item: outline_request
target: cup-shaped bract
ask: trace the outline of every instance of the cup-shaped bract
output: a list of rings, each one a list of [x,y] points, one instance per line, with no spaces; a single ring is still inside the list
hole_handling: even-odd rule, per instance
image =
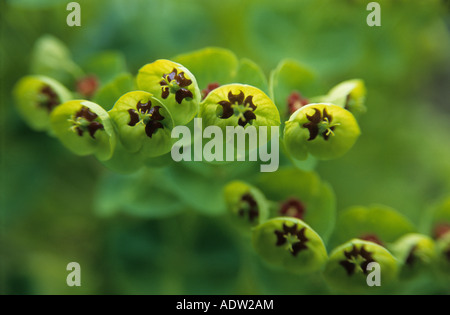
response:
[[[43,76],[25,76],[16,85],[13,92],[17,108],[22,117],[32,129],[39,131],[47,131],[50,127],[50,115],[54,108],[62,103],[66,102],[72,98],[71,92],[56,80]]]
[[[141,68],[137,76],[137,83],[138,89],[152,93],[153,95],[166,105],[171,114],[176,125],[182,125],[186,124],[194,118],[198,111],[199,103],[201,99],[201,93],[194,75],[186,68],[180,64],[167,60],[161,59],[146,65]]]
[[[375,281],[379,280],[378,284],[382,287],[390,283],[397,278],[399,268],[397,259],[385,248],[372,242],[353,239],[337,248],[331,253],[324,272],[325,279],[331,288],[339,291],[350,292],[360,292],[369,289],[374,289],[376,286],[369,285],[369,281]],[[376,278],[371,277],[372,272],[379,273],[372,275]],[[378,265],[372,264],[377,263]]]
[[[108,114],[102,107],[92,102],[84,100],[72,100],[62,104],[54,109],[50,118],[52,131],[59,140],[70,150],[75,154],[83,156],[93,154],[100,160],[107,160],[112,156],[116,143],[116,136],[115,131]]]
[[[322,102],[331,103],[340,106],[346,109],[356,116],[366,112],[365,101],[366,89],[363,81],[359,79],[355,79],[351,80],[348,80],[340,83],[331,89],[327,95],[322,98]]]
[[[214,126],[218,126],[226,133],[227,126],[235,127],[242,126],[244,129],[253,125],[256,129],[256,133],[259,133],[259,127],[267,127],[267,130],[270,134],[270,127],[280,125],[280,118],[278,110],[273,102],[264,92],[259,89],[249,85],[237,84],[227,84],[219,87],[210,92],[201,104],[199,115],[202,119],[203,127]],[[271,138],[269,134],[267,141]],[[260,146],[265,143],[259,143]]]
[[[320,160],[327,160],[337,158],[349,151],[356,141],[360,134],[360,130],[357,122],[353,115],[348,111],[339,106],[331,104],[311,104],[302,107],[295,112],[285,124],[284,137],[284,142],[286,150],[296,159],[301,160],[305,160],[309,153]]]
[[[143,91],[134,91],[125,94],[119,98],[109,113],[116,129],[120,140],[124,148],[132,153],[141,154],[145,157],[154,157],[162,155],[170,151],[173,143],[171,136],[171,132],[174,125],[172,117],[167,107],[151,94]]]
[[[431,238],[425,235],[414,233],[406,234],[389,247],[398,260],[401,266],[400,277],[404,279],[411,278],[429,270],[435,259],[435,243]]]
[[[281,217],[268,220],[253,229],[252,234],[252,239],[253,245],[257,253],[270,265],[298,274],[303,274],[309,272],[314,272],[322,269],[327,259],[327,253],[323,242],[320,236],[308,225],[301,220],[294,218]]]
[[[269,215],[269,205],[263,194],[256,188],[242,181],[233,181],[225,186],[224,191],[225,202],[234,222],[245,228],[249,228],[265,221]]]

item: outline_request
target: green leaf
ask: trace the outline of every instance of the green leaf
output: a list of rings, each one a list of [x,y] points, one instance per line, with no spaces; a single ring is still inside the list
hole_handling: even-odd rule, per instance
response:
[[[212,47],[208,47],[199,50],[179,55],[173,58],[174,61],[183,65],[193,73],[201,90],[205,89],[210,83],[216,83],[223,85],[232,82],[238,67],[238,60],[234,53],[227,49]]]
[[[74,79],[82,76],[83,72],[79,66],[72,60],[70,52],[63,42],[50,35],[45,35],[39,38],[34,47],[31,58],[31,73],[51,77],[69,86],[74,83]]]
[[[135,89],[135,84],[134,79],[131,74],[127,73],[121,73],[112,80],[106,84],[102,86],[96,93],[93,99],[93,101],[101,106],[106,110],[110,110],[121,96]]]
[[[125,58],[123,54],[119,52],[113,51],[105,51],[91,57],[86,63],[83,68],[87,74],[92,74],[96,76],[100,79],[100,82],[104,84],[116,78],[120,73],[127,72],[127,68]]]
[[[255,63],[249,59],[244,58],[240,60],[239,65],[236,76],[233,79],[235,83],[239,83],[251,85],[261,89],[264,93],[269,94],[268,82],[261,68]]]
[[[335,230],[332,239],[333,246],[344,243],[354,238],[360,238],[375,237],[380,240],[383,244],[392,243],[405,234],[416,232],[413,224],[405,217],[393,209],[382,205],[373,205],[369,207],[357,206],[348,209],[339,213]]]

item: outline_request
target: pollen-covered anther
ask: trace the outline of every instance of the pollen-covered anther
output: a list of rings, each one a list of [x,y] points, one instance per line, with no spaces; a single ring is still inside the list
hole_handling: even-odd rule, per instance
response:
[[[248,94],[247,98],[242,90],[236,95],[229,91],[228,96],[227,95],[228,100],[224,100],[217,103],[222,106],[222,113],[220,116],[221,119],[227,119],[233,116],[233,115],[238,117],[238,124],[243,127],[249,123],[250,125],[256,118],[255,111],[257,107],[253,102],[253,96]]]
[[[279,211],[280,215],[292,217],[294,217],[302,220],[304,216],[306,208],[302,202],[295,198],[291,198],[281,203],[280,209]]]
[[[238,213],[241,217],[249,216],[248,217],[249,221],[252,222],[259,216],[259,210],[258,205],[256,201],[252,195],[249,193],[247,193],[242,196],[241,201],[240,207]]]
[[[289,250],[293,256],[297,256],[298,253],[308,248],[306,244],[309,240],[305,235],[306,227],[304,227],[299,230],[297,224],[294,224],[291,228],[284,223],[281,231],[277,230],[274,232],[277,238],[276,246],[285,246],[287,250]]]
[[[75,115],[73,119],[74,127],[73,125],[74,129],[79,136],[83,136],[84,132],[88,131],[91,137],[95,140],[95,133],[99,130],[104,130],[104,125],[97,121],[98,115],[94,113],[87,107],[83,106]]]
[[[295,111],[304,106],[308,104],[309,104],[309,99],[306,98],[301,95],[301,93],[294,91],[288,96],[287,101],[289,115],[293,114]]]
[[[130,116],[130,120],[128,125],[133,127],[141,123],[145,125],[145,131],[147,136],[151,138],[155,132],[159,129],[163,129],[164,125],[160,122],[165,119],[160,113],[160,106],[152,106],[152,102],[149,100],[145,103],[137,102],[136,109],[129,109],[128,112]]]
[[[60,100],[58,96],[54,90],[49,86],[45,85],[40,91],[38,102],[39,106],[46,108],[50,113],[53,109],[53,108],[60,104]]]
[[[323,109],[322,113],[318,108],[314,108],[314,115],[305,115],[310,122],[303,124],[303,127],[308,129],[310,134],[308,141],[314,140],[319,134],[325,139],[323,140],[328,140],[331,135],[335,135],[334,134],[335,127],[341,125],[338,123],[332,124],[333,116],[329,115],[326,109]]]
[[[367,275],[367,268],[368,264],[375,261],[372,256],[372,253],[366,250],[363,245],[359,250],[354,244],[351,251],[344,251],[344,256],[345,254],[346,259],[339,262],[340,265],[344,267],[346,271],[349,276],[353,275],[356,272],[361,272]]]
[[[185,98],[193,98],[192,92],[185,87],[187,87],[192,84],[192,80],[185,77],[185,73],[183,72],[178,73],[178,69],[174,68],[169,74],[163,74],[162,78],[164,79],[160,81],[161,90],[162,88],[161,97],[165,100],[171,93],[175,95],[175,101],[180,105]]]

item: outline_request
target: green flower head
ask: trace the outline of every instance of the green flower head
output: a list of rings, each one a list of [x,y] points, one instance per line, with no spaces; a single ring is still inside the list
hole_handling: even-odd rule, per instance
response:
[[[235,222],[244,227],[251,227],[263,222],[267,219],[269,214],[268,203],[262,193],[257,189],[241,181],[234,181],[226,185],[224,191],[224,195],[227,207]]]
[[[284,269],[297,274],[316,271],[320,270],[326,262],[327,256],[326,250],[323,242],[319,235],[300,219],[283,217],[271,219],[253,229],[252,238],[253,244],[256,251],[266,262],[273,266]]]
[[[77,155],[88,155],[93,154],[100,160],[108,160],[112,155],[115,148],[116,140],[116,135],[108,114],[103,108],[96,104],[89,101],[81,100],[73,100],[60,105],[54,109],[51,115],[51,127],[53,132],[60,141],[69,149]]]
[[[70,91],[57,81],[48,77],[40,76],[26,76],[19,81],[16,85],[13,92],[16,104],[19,112],[28,125],[35,130],[42,131],[47,131],[50,127],[50,115],[54,108],[63,103],[71,99],[72,96]]]
[[[371,263],[379,263],[380,271],[381,286],[386,285],[396,279],[398,271],[398,263],[396,258],[385,248],[372,242],[354,239],[337,248],[331,253],[324,272],[325,279],[332,288],[341,291],[351,292],[370,289],[367,283],[367,278],[371,270]]]
[[[152,93],[155,97],[165,104],[172,115],[175,124],[185,124],[192,120],[198,111],[198,105],[201,98],[201,94],[194,76],[188,69],[177,63],[167,60],[158,60],[141,68],[137,76],[137,85],[139,89]]]
[[[253,125],[258,133],[260,127],[264,126],[268,127],[280,125],[280,117],[277,108],[269,97],[259,89],[252,86],[240,84],[230,84],[221,86],[211,91],[201,104],[199,116],[203,119],[203,126],[219,126],[225,133],[227,125],[234,127],[239,126],[246,128]]]
[[[124,148],[130,152],[142,154],[146,157],[154,157],[162,155],[170,151],[172,145],[171,132],[174,125],[171,115],[165,105],[151,94],[143,91],[133,91],[126,94],[119,98],[112,109],[109,113],[118,133],[119,138]]]
[[[393,253],[399,260],[401,267],[400,278],[411,278],[429,270],[436,257],[435,252],[435,243],[431,238],[425,235],[414,233],[404,235],[390,247]]]
[[[357,122],[353,115],[348,111],[338,106],[330,104],[311,104],[302,107],[294,113],[286,123],[285,127],[284,136],[285,146],[288,152],[295,158],[299,160],[305,160],[309,154],[319,159],[327,160],[339,157],[346,153],[353,146],[360,134],[360,130]]]

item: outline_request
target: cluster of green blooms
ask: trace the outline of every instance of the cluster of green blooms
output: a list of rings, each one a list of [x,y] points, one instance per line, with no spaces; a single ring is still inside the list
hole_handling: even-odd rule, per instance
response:
[[[73,62],[67,49],[53,37],[44,37],[38,42],[33,60],[36,75],[26,76],[17,83],[14,93],[17,106],[25,121],[35,130],[46,131],[60,140],[62,144],[78,156],[93,155],[113,170],[124,172],[134,171],[170,152],[173,144],[171,132],[175,126],[186,125],[191,128],[193,117],[202,118],[204,127],[217,126],[225,131],[227,126],[242,127],[255,126],[258,133],[260,127],[280,126],[285,119],[283,140],[286,156],[297,161],[305,160],[310,154],[315,159],[334,159],[346,153],[354,144],[360,133],[358,124],[353,114],[363,112],[364,86],[360,80],[347,81],[333,88],[327,95],[314,97],[309,101],[298,92],[303,86],[291,86],[301,80],[307,80],[310,75],[304,67],[291,61],[283,61],[273,74],[269,85],[260,68],[250,60],[244,59],[239,61],[231,52],[223,49],[209,48],[175,57],[171,60],[157,60],[142,67],[135,78],[120,67],[120,62],[110,56],[94,59],[86,70]],[[75,86],[72,92],[63,84]],[[288,95],[284,95],[286,87],[290,87]],[[72,81],[66,78],[72,76]]]
[[[448,279],[450,274],[450,198],[434,207],[433,222],[428,233],[418,233],[412,223],[393,209],[379,205],[368,207],[353,207],[340,212],[335,222],[333,214],[335,206],[333,192],[314,173],[287,169],[281,171],[282,182],[290,185],[280,185],[273,175],[262,174],[255,182],[258,187],[239,181],[232,182],[224,189],[230,216],[237,220],[244,233],[251,234],[253,245],[256,251],[270,266],[297,274],[320,272],[332,290],[350,293],[377,292],[391,288],[398,282],[414,279],[422,274],[431,273],[440,278],[444,277]],[[372,269],[371,262],[379,265],[380,288],[376,286],[369,286],[367,281]]]
[[[298,274],[321,271],[332,288],[349,291],[367,288],[366,279],[369,264],[375,262],[380,265],[383,285],[399,278],[411,278],[425,269],[450,271],[450,207],[448,202],[437,212],[433,224],[437,230],[433,238],[418,233],[409,221],[391,209],[380,206],[350,208],[337,214],[333,189],[312,171],[317,161],[338,158],[350,150],[361,133],[357,120],[366,110],[364,105],[365,91],[364,83],[357,79],[342,82],[325,93],[311,70],[293,60],[284,60],[271,73],[269,81],[255,63],[247,59],[238,59],[230,50],[209,48],[173,57],[169,60],[157,60],[140,68],[136,77],[128,73],[121,55],[107,52],[95,57],[83,68],[74,63],[64,45],[54,38],[46,36],[38,41],[32,60],[32,75],[24,77],[17,83],[14,94],[18,111],[32,129],[47,132],[75,154],[82,156],[93,155],[107,167],[119,173],[132,173],[147,166],[153,169],[171,164],[169,153],[174,143],[170,133],[177,126],[193,127],[193,117],[202,118],[204,127],[217,126],[223,130],[227,127],[281,127],[280,139],[285,167],[273,173],[247,174],[243,182],[245,166],[239,178],[222,185],[224,192],[222,202],[235,226],[246,234],[251,234],[254,249],[268,264]],[[179,193],[182,199],[191,193],[188,181],[175,175],[176,180],[166,184],[183,186]],[[192,206],[209,208],[207,201]],[[168,179],[161,176],[160,186],[164,186]]]

